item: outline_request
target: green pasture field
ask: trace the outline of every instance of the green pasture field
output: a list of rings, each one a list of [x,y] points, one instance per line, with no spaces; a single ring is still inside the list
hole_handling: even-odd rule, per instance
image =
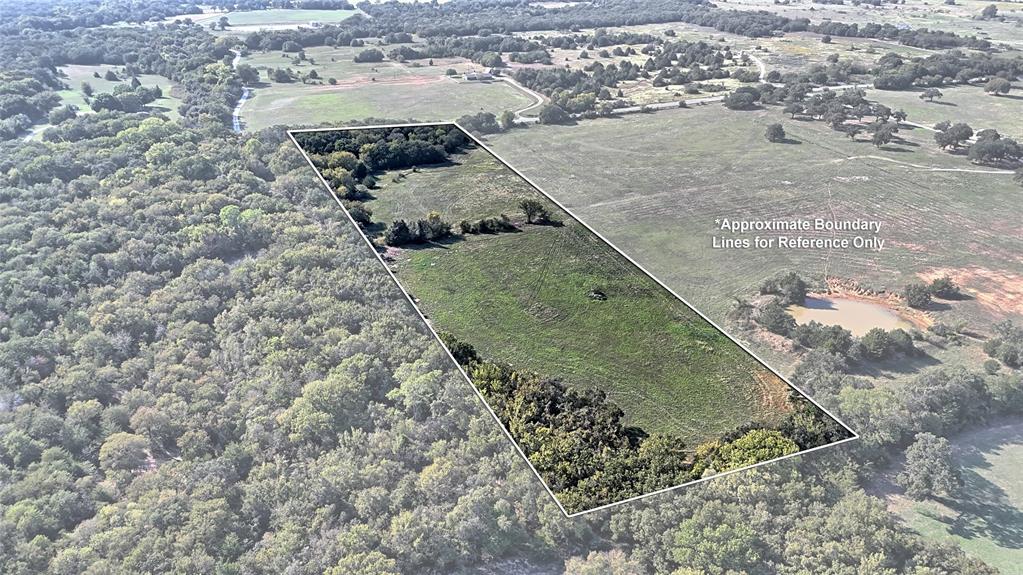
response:
[[[1023,85],[1017,83],[1007,96],[995,96],[985,93],[981,86],[940,87],[943,97],[930,102],[920,99],[919,94],[923,91],[890,91],[868,90],[867,97],[895,109],[904,109],[909,115],[907,120],[929,126],[944,120],[967,123],[976,131],[987,128],[997,129],[1001,134],[1018,139],[1023,139]]]
[[[492,235],[470,235],[438,245],[390,251],[398,279],[413,296],[435,328],[474,345],[483,356],[561,379],[571,386],[602,388],[625,411],[628,422],[651,432],[674,432],[694,447],[753,420],[777,425],[789,410],[789,387],[716,329],[576,221],[550,204],[551,211],[564,226],[527,225],[517,205],[521,198],[543,198],[523,180],[481,148],[454,156],[451,164],[382,175],[369,203],[375,221],[388,222],[398,217],[419,219],[436,210],[455,225],[460,220],[507,214],[523,228],[521,232]],[[597,301],[587,295],[595,288],[607,293],[607,301]]]
[[[1006,317],[1023,317],[1023,261],[1023,236],[1011,214],[1018,212],[1021,190],[1010,173],[973,173],[998,170],[972,165],[966,158],[938,150],[928,130],[903,128],[902,141],[877,149],[862,137],[854,142],[820,122],[791,120],[777,108],[746,112],[730,111],[717,104],[582,122],[572,126],[532,126],[489,137],[496,152],[715,321],[723,321],[735,297],[749,297],[765,279],[790,269],[806,276],[847,278],[875,289],[897,291],[928,274],[953,274],[971,297],[965,301],[935,304],[933,318],[952,324],[959,319],[985,334],[993,322]],[[881,220],[882,251],[853,250],[712,249],[712,236],[730,237],[716,228],[717,219],[791,219],[796,217]],[[769,143],[763,135],[767,124],[782,123],[792,143]],[[831,237],[831,232],[812,232],[804,235]]]
[[[890,508],[901,516],[908,526],[927,538],[953,543],[968,553],[999,569],[1004,575],[1018,575],[1023,573],[1023,485],[1018,472],[1023,466],[1023,422],[1004,422],[991,428],[965,434],[952,440],[955,460],[962,467],[965,484],[961,496],[953,500],[930,500],[918,502],[896,494],[900,491],[892,485],[887,485]]]
[[[69,65],[60,67],[60,71],[67,76],[63,78],[70,88],[57,92],[64,104],[70,104],[78,106],[80,113],[93,113],[80,89],[83,81],[87,82],[94,88],[94,94],[106,92],[112,92],[117,85],[131,82],[129,77],[117,82],[104,79],[104,75],[109,69],[119,73],[118,67],[106,66]],[[175,87],[174,83],[168,78],[158,75],[143,74],[137,77],[143,86],[148,87],[159,86],[163,93],[163,97],[148,105],[148,109],[162,112],[174,121],[179,118],[178,107],[183,103],[180,99],[172,95]],[[99,72],[100,78],[93,77],[94,72]]]
[[[496,114],[506,110],[516,110],[529,106],[535,100],[514,86],[504,81],[474,82],[444,75],[449,67],[461,72],[470,69],[471,63],[463,59],[435,59],[432,67],[425,60],[418,66],[390,61],[374,63],[354,63],[353,56],[365,48],[342,48],[319,47],[305,50],[312,63],[293,64],[294,53],[283,57],[281,52],[255,53],[244,57],[240,62],[259,68],[263,80],[241,112],[246,129],[256,130],[273,125],[293,126],[347,121],[371,117],[378,118],[430,120],[452,120],[466,114],[488,111]],[[313,68],[322,79],[320,83],[271,83],[266,81],[265,68],[288,68],[305,75]],[[332,77],[337,80],[337,85],[330,85],[327,80]],[[384,53],[390,48],[382,46]]]

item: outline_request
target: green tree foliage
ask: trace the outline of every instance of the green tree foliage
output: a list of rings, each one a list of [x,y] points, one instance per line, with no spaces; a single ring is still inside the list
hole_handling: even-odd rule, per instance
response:
[[[808,288],[805,282],[799,275],[794,272],[788,272],[767,280],[760,286],[760,294],[772,294],[777,296],[784,305],[802,305],[805,301]]]
[[[538,117],[541,124],[563,124],[570,123],[572,120],[568,113],[562,108],[555,104],[545,104],[540,110]]]
[[[752,110],[758,108],[761,97],[760,91],[755,88],[745,86],[736,89],[723,98],[722,104],[729,109],[734,110]]]
[[[154,111],[105,110],[66,119],[36,140],[3,147],[0,186],[5,254],[0,267],[0,572],[21,575],[44,573],[452,573],[507,563],[542,572],[572,555],[639,573],[754,571],[765,565],[779,573],[993,573],[955,549],[930,545],[898,526],[881,501],[855,489],[872,455],[852,448],[839,458],[761,467],[609,513],[566,520],[373,257],[285,134],[274,129],[237,136],[226,131],[242,80],[223,62],[233,42],[212,36],[205,27],[166,23],[138,26],[100,26],[198,13],[198,8],[170,3],[14,3],[4,7],[4,96],[16,104],[3,126],[30,126],[60,104],[44,93],[62,89],[51,68],[75,63],[171,77],[183,93],[182,123],[153,117]],[[637,21],[637,5],[611,2],[522,15],[519,6],[367,5],[376,15],[335,26],[257,32],[243,39],[250,49],[280,50],[285,39],[310,47],[326,40],[357,45],[373,31],[396,32],[399,20],[434,39],[461,30],[591,27]],[[929,375],[906,392],[865,388],[846,375],[839,398],[844,414],[874,447],[948,421],[973,422],[1009,405],[1020,387],[1018,380]],[[428,132],[424,146],[393,143],[386,133],[317,150],[338,172],[337,187],[352,194],[374,168],[359,153],[362,146],[386,143],[371,159],[396,164],[441,157],[465,144],[457,134]],[[643,2],[643,21],[692,21],[749,34],[768,34],[786,20],[703,5]],[[613,478],[642,484],[687,461],[671,438],[627,436],[641,442],[627,468],[608,466],[587,497]],[[885,27],[870,33],[914,43],[968,41],[959,37]],[[928,57],[911,64],[926,71],[940,63],[955,70],[977,60]],[[714,516],[726,517],[734,534],[714,532]],[[735,553],[714,557],[734,539],[746,545]],[[994,59],[991,66],[1013,66],[1012,59]]]
[[[994,326],[994,336],[985,341],[983,349],[989,356],[1000,361],[1008,367],[1017,368],[1023,366],[1023,327],[1016,326],[1012,320],[1006,320]]]
[[[548,209],[544,202],[531,198],[526,198],[519,201],[519,206],[526,218],[526,223],[543,223],[547,222],[550,216]]]
[[[933,296],[948,300],[957,299],[961,296],[960,287],[953,281],[951,277],[946,275],[935,279],[928,285],[928,290]]]
[[[785,306],[777,301],[772,301],[760,308],[755,318],[757,323],[772,332],[782,335],[787,335],[795,328],[796,323],[793,317],[786,311]]]
[[[769,124],[766,130],[765,136],[768,141],[774,143],[784,142],[786,138],[785,130],[780,123]]]
[[[935,140],[939,147],[943,149],[948,148],[956,149],[973,137],[974,131],[968,124],[962,123],[950,124],[947,121],[936,126],[938,130],[934,135]]]
[[[480,112],[473,115],[465,115],[457,119],[457,123],[465,129],[476,134],[491,134],[498,133],[506,129],[506,126],[498,122],[497,118],[493,113],[485,112]]]
[[[909,306],[918,309],[925,309],[930,305],[932,293],[927,285],[920,283],[913,283],[905,286],[902,293],[904,299]]]
[[[149,443],[144,437],[129,433],[119,432],[111,435],[105,440],[99,451],[99,462],[102,469],[112,472],[123,471],[132,472],[140,470],[146,466],[148,455],[148,447]]]
[[[357,63],[366,63],[381,62],[384,60],[384,56],[383,52],[375,48],[370,48],[360,52],[354,56],[353,60]]]
[[[955,496],[962,487],[963,483],[958,464],[954,461],[951,446],[947,439],[924,432],[916,435],[914,442],[907,451],[904,469],[896,478],[897,483],[904,488],[908,496],[917,500],[938,496]]]

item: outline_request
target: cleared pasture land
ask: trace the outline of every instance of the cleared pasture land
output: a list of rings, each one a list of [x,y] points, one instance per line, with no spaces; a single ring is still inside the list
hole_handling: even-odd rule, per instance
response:
[[[898,487],[887,485],[890,508],[901,516],[909,527],[928,538],[953,543],[968,553],[985,561],[1007,575],[1023,574],[1023,484],[1018,473],[1023,466],[1023,422],[1012,422],[953,438],[953,455],[956,463],[961,466],[965,483],[961,496],[954,500],[913,501],[898,493]]]
[[[396,257],[395,273],[436,327],[472,344],[486,357],[496,358],[513,366],[563,379],[568,385],[603,389],[626,413],[628,422],[651,432],[673,432],[693,445],[708,441],[753,420],[776,425],[788,411],[788,386],[692,311],[577,222],[551,204],[555,218],[566,223],[562,227],[522,225],[519,233],[467,235],[463,239],[440,246],[401,250]],[[518,200],[543,196],[484,150],[477,149],[455,156],[453,165],[422,168],[392,182],[393,173],[384,174],[374,200],[367,202],[377,220],[412,219],[436,210],[448,221],[518,213]],[[595,288],[607,294],[607,301],[596,301],[586,295]]]
[[[432,120],[452,120],[463,115],[486,111],[496,113],[528,107],[534,100],[517,88],[503,81],[477,82],[444,75],[448,67],[460,72],[470,69],[471,63],[462,59],[435,59],[432,67],[425,62],[419,67],[397,62],[355,63],[353,57],[365,48],[341,48],[319,47],[305,50],[312,62],[293,63],[294,54],[283,55],[279,52],[257,53],[242,58],[241,62],[259,69],[263,83],[256,87],[242,111],[242,120],[246,129],[256,130],[273,125],[303,125],[377,118]],[[265,68],[290,68],[299,74],[307,74],[314,69],[323,83],[267,83]],[[337,85],[331,85],[328,78],[335,78]]]
[[[70,104],[78,106],[80,113],[91,113],[92,111],[81,90],[82,81],[87,82],[94,88],[94,94],[109,93],[118,85],[130,83],[131,79],[120,74],[123,79],[116,81],[107,80],[103,77],[108,70],[118,71],[117,67],[111,66],[69,65],[60,67],[60,71],[66,75],[65,81],[70,88],[58,92],[63,104]],[[170,119],[175,120],[179,118],[178,107],[182,104],[181,100],[173,95],[175,85],[170,79],[159,75],[142,74],[137,76],[143,87],[151,88],[159,85],[164,96],[147,105],[148,109],[166,114]],[[98,73],[100,78],[94,77],[94,73]]]
[[[961,86],[941,88],[943,97],[930,102],[919,98],[920,91],[890,91],[868,90],[867,97],[886,105],[893,109],[904,109],[909,115],[909,120],[926,126],[930,126],[944,120],[967,123],[976,131],[987,128],[997,129],[1001,134],[1018,139],[1023,139],[1023,99],[1021,86],[1017,83],[1008,96],[995,96],[985,93],[981,86]]]
[[[221,17],[227,17],[229,25],[222,33],[241,32],[249,32],[261,29],[277,29],[294,28],[300,26],[310,26],[312,22],[318,22],[322,24],[334,24],[343,21],[362,11],[356,10],[319,10],[297,9],[275,9],[223,12],[213,11],[207,11],[200,15],[185,15],[166,19],[170,21],[188,18],[197,24],[206,25],[219,22]]]
[[[1021,190],[1010,174],[971,173],[986,169],[937,149],[929,131],[904,128],[899,134],[907,139],[879,150],[863,139],[852,141],[819,122],[791,121],[778,108],[738,113],[712,105],[590,121],[573,126],[534,126],[491,137],[492,148],[713,319],[722,321],[734,298],[754,293],[763,280],[788,269],[808,276],[851,278],[876,289],[895,291],[933,270],[973,270],[963,285],[975,299],[956,303],[949,311],[937,311],[941,320],[965,319],[985,332],[993,319],[1023,314],[1023,306],[1006,298],[1007,291],[990,279],[1005,276],[1009,285],[1023,277],[1023,226],[1008,214],[1018,213]],[[856,250],[711,249],[716,219],[790,219],[795,217],[880,220],[886,245],[880,252]],[[767,124],[781,122],[793,143],[773,145],[763,137]]]

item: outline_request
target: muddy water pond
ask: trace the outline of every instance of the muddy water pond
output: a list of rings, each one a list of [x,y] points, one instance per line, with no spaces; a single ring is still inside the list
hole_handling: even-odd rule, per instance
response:
[[[882,305],[861,300],[841,298],[807,297],[803,306],[794,305],[786,308],[799,325],[813,321],[828,325],[839,325],[848,330],[855,336],[861,336],[871,329],[876,327],[888,330],[899,328],[908,329],[914,326],[891,309]]]

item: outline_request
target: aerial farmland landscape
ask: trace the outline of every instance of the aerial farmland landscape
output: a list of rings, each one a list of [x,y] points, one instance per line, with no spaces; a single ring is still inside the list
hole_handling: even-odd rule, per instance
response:
[[[664,0],[376,2],[268,0],[212,3],[110,0],[0,1],[0,564],[0,573],[347,573],[778,575],[1023,574],[1023,104],[1023,2],[977,0]]]

